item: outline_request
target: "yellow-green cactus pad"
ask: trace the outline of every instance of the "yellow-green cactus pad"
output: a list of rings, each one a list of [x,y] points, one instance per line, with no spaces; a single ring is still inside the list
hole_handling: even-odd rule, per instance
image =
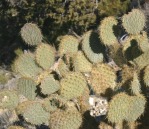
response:
[[[55,78],[51,75],[48,75],[48,76],[44,78],[41,82],[40,89],[41,87],[41,92],[44,94],[48,94],[48,95],[53,93],[59,90],[60,89],[60,85],[58,81],[54,79]]]
[[[21,35],[22,39],[26,42],[25,43],[32,46],[40,44],[42,41],[43,36],[42,35],[41,31],[37,25],[32,23],[26,23],[21,29]]]
[[[128,111],[130,110],[129,106],[130,108],[131,101],[130,96],[126,95],[128,94],[122,93],[118,93],[120,94],[115,95],[109,103],[109,108],[107,116],[108,120],[109,121],[113,123],[118,123],[123,121],[128,115]]]
[[[18,72],[24,77],[26,77],[31,78],[36,76],[42,71],[35,62],[35,58],[33,54],[31,53],[25,53],[21,55],[20,55],[16,61],[15,62],[15,68],[17,71]]]
[[[50,114],[44,110],[41,103],[35,102],[33,103],[28,106],[27,107],[23,114],[22,114],[25,120],[30,123],[32,124],[39,125],[45,123],[49,120],[50,116]]]
[[[83,53],[84,52],[79,51],[74,57],[73,59],[73,63],[75,71],[82,72],[90,72],[92,68],[92,64],[87,60]]]
[[[67,54],[71,56],[71,55],[75,54],[78,50],[79,40],[75,37],[70,35],[67,35],[63,36],[60,42],[59,47],[59,53],[60,55]]]
[[[84,77],[81,73],[77,72],[74,72],[67,74],[67,76],[64,76],[66,77],[62,79],[60,83],[61,85],[60,93],[61,95],[62,96],[67,99],[69,100],[70,99],[76,98],[82,95],[84,91],[87,84],[87,83]]]
[[[17,93],[17,92],[10,90],[1,90],[0,93],[0,108],[4,109],[8,109],[12,110],[17,107],[18,103],[19,103],[19,99]]]
[[[64,77],[65,76],[66,76],[69,71],[69,69],[68,64],[67,66],[63,60],[61,60],[58,65],[58,69],[57,70],[59,71],[57,71],[60,75]]]
[[[96,63],[103,62],[103,52],[105,48],[104,47],[101,43],[100,43],[98,34],[92,31],[89,31],[85,33],[82,38],[83,38],[82,43],[82,49],[86,56],[91,62]]]
[[[143,79],[146,86],[149,87],[149,65],[145,68],[144,73]]]
[[[20,126],[9,126],[8,129],[26,129]]]
[[[54,48],[47,44],[42,44],[38,46],[36,50],[36,60],[39,65],[44,69],[50,69],[50,67],[54,64],[55,58],[55,52]]]
[[[127,14],[123,15],[122,20],[122,24],[126,31],[131,34],[137,34],[141,32],[139,31],[142,31],[145,25],[146,19],[144,14],[141,10],[137,9],[133,9],[130,13],[129,11],[129,14]]]
[[[101,21],[101,23],[99,27],[99,32],[100,38],[103,44],[108,46],[113,45],[117,43],[118,43],[118,41],[115,35],[114,34],[114,29],[113,31],[114,26],[116,26],[118,22],[117,21],[115,18],[116,17],[109,16],[111,17],[107,17]]]
[[[91,74],[91,85],[96,93],[98,94],[103,93],[105,93],[108,88],[113,89],[116,87],[116,73],[114,71],[109,65],[105,64],[98,64],[92,69]]]
[[[144,96],[140,94],[141,95],[134,96],[130,96],[132,97],[128,99],[131,99],[130,108],[128,111],[128,118],[127,116],[125,120],[127,120],[129,122],[133,122],[137,120],[144,112],[146,103],[146,100]]]
[[[51,129],[79,129],[82,123],[82,117],[80,113],[76,110],[72,109],[67,109],[69,110],[58,110],[51,114],[49,126]]]
[[[141,87],[138,76],[136,72],[134,72],[133,79],[131,83],[131,90],[134,95],[137,95],[141,93]]]
[[[35,90],[36,92],[36,87],[37,85],[36,84],[32,79],[28,78],[19,78],[17,85],[18,89],[18,93],[24,96],[30,100],[34,100],[36,96]]]
[[[146,66],[149,65],[149,51],[147,51],[141,55],[133,60],[135,64],[140,68],[138,69],[142,69]]]

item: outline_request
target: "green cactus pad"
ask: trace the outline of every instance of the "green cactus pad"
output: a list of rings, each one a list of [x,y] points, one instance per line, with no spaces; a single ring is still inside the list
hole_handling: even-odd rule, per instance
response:
[[[56,112],[52,113],[50,119],[50,123],[49,127],[52,129],[79,129],[80,125],[81,127],[82,121],[82,117],[80,113],[76,110],[72,109],[67,109],[69,110],[57,110]]]
[[[83,75],[81,73],[77,72],[74,72],[67,74],[67,76],[61,80],[60,85],[61,83],[60,95],[69,100],[70,99],[76,98],[82,95],[87,84],[85,79]]]
[[[65,76],[68,74],[69,70],[68,64],[67,66],[63,60],[61,60],[58,65],[58,71],[57,71],[60,75],[64,77]]]
[[[36,96],[36,92],[35,94],[36,88],[36,84],[32,79],[26,78],[19,78],[17,85],[18,89],[18,93],[23,95],[30,100],[34,100]]]
[[[55,58],[55,52],[54,47],[53,49],[50,45],[46,44],[42,44],[38,46],[36,50],[36,60],[39,65],[44,69],[48,69],[54,64]]]
[[[137,9],[133,9],[130,13],[129,11],[129,14],[127,14],[123,15],[122,20],[122,24],[126,31],[131,34],[137,34],[141,32],[139,31],[142,31],[145,25],[146,20],[145,16],[141,10]]]
[[[32,46],[37,45],[42,42],[42,39],[43,37],[41,32],[37,25],[32,23],[26,23],[21,29],[21,35],[22,39],[26,42],[25,43]]]
[[[77,52],[78,50],[79,40],[75,37],[70,35],[66,35],[64,36],[63,36],[60,42],[59,47],[59,53],[60,55],[67,54],[71,56]]]
[[[8,129],[26,129],[20,126],[9,126]]]
[[[60,96],[61,95],[56,94],[52,94],[47,98],[45,98],[42,104],[44,109],[48,112],[53,112],[57,110],[58,108],[63,109],[67,108],[67,100]]]
[[[116,75],[114,71],[109,65],[105,64],[98,64],[92,69],[91,73],[91,77],[90,79],[91,81],[91,85],[96,93],[98,94],[103,93],[105,93],[108,88],[113,89],[116,87]]]
[[[144,73],[143,80],[146,86],[149,87],[149,65],[145,67],[147,68],[144,69]]]
[[[141,93],[141,87],[138,76],[136,72],[134,72],[133,79],[131,83],[131,90],[133,94],[133,95],[137,95]]]
[[[120,94],[115,95],[112,99],[109,104],[109,108],[107,116],[108,120],[109,121],[113,123],[119,123],[123,121],[128,115],[128,111],[130,110],[129,106],[130,108],[131,101],[130,96],[126,95],[128,94],[122,93],[118,93]]]
[[[149,65],[149,57],[148,59],[149,55],[149,51],[147,51],[141,55],[133,60],[133,62],[137,65],[139,69],[143,69],[145,66]]]
[[[92,68],[92,64],[89,62],[81,51],[80,51],[74,56],[73,61],[73,63],[75,71],[82,72],[90,72]]]
[[[91,62],[96,63],[103,62],[103,52],[105,49],[105,47],[100,43],[98,34],[92,31],[89,31],[85,33],[82,38],[83,38],[82,43],[82,49],[86,56]]]
[[[18,103],[19,103],[19,99],[17,93],[17,92],[10,90],[1,90],[0,93],[0,108],[5,109],[5,108],[8,109],[12,110],[17,107]]]
[[[144,112],[146,103],[146,100],[144,96],[140,94],[141,95],[133,96],[129,99],[131,99],[130,108],[128,111],[128,116],[125,120],[129,122],[133,122],[137,120]]]
[[[106,17],[105,19],[101,21],[101,23],[99,27],[99,32],[100,38],[103,44],[108,46],[113,45],[117,43],[118,43],[118,41],[114,34],[114,29],[113,31],[114,26],[116,26],[118,22],[117,21],[114,17],[110,16],[111,17]]]
[[[38,103],[39,102],[35,102],[33,103],[28,106],[27,107],[23,114],[22,113],[23,116],[26,121],[32,124],[39,125],[45,123],[49,120],[50,116],[50,114],[43,109],[42,104]]]
[[[58,81],[54,79],[55,78],[51,75],[48,75],[48,76],[44,78],[41,82],[40,89],[41,87],[41,92],[44,94],[48,94],[48,95],[53,93],[59,90],[60,89],[60,85]]]
[[[31,78],[36,76],[41,72],[41,68],[39,68],[35,62],[35,59],[33,54],[31,53],[27,53],[20,55],[16,61],[15,62],[15,68],[17,71],[18,72],[24,77],[26,77]]]

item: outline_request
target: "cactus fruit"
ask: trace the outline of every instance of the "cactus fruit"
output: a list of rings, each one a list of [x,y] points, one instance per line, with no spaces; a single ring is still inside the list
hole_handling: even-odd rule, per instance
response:
[[[78,49],[79,41],[76,37],[69,35],[65,35],[67,36],[63,36],[60,42],[59,47],[59,53],[60,55],[67,54],[71,56],[75,54],[76,52],[77,54]]]
[[[115,35],[114,34],[114,29],[113,31],[114,25],[115,27],[118,23],[116,19],[114,17],[110,16],[111,17],[106,17],[105,19],[101,21],[101,23],[99,27],[99,32],[100,38],[103,44],[108,46],[113,45],[117,43],[118,43],[118,41]]]
[[[133,79],[131,82],[131,88],[130,88],[134,96],[135,95],[139,95],[141,92],[141,84],[140,84],[138,76],[136,72],[134,72]]]
[[[67,76],[61,80],[60,85],[61,83],[60,95],[69,100],[70,99],[76,98],[82,95],[84,91],[87,84],[87,83],[84,76],[80,73],[78,72],[72,72],[68,74],[67,75]]]
[[[130,96],[132,97],[128,99],[131,99],[130,107],[128,111],[128,114],[125,120],[129,122],[133,122],[137,120],[144,112],[146,103],[146,100],[144,96],[140,94],[141,95],[134,96]]]
[[[44,94],[48,94],[48,95],[53,93],[59,90],[60,89],[60,85],[58,81],[54,79],[55,78],[51,75],[48,75],[48,76],[44,78],[41,82],[40,89],[41,87],[41,92]]]
[[[50,116],[50,114],[43,109],[42,104],[37,102],[33,102],[32,104],[26,105],[27,106],[22,115],[23,115],[24,119],[28,122],[32,124],[39,125],[45,123],[49,120]]]
[[[118,93],[120,94],[115,95],[112,99],[109,104],[109,108],[107,116],[108,120],[113,123],[119,123],[123,122],[128,115],[128,111],[130,110],[129,106],[131,102],[130,98],[131,97],[124,93]]]
[[[73,109],[68,109],[66,110],[58,110],[51,114],[49,127],[52,129],[79,129],[80,125],[81,127],[82,121],[82,117],[81,115],[77,110]]]
[[[122,24],[126,31],[130,34],[137,34],[141,32],[139,31],[142,31],[145,25],[146,20],[145,16],[141,10],[137,9],[133,9],[130,13],[129,11],[129,14],[127,14],[123,15],[122,20]]]
[[[12,110],[16,108],[19,102],[19,98],[18,97],[17,92],[9,90],[1,90],[0,93],[0,108],[5,109],[5,108],[8,109]]]
[[[73,59],[73,63],[75,71],[82,72],[90,72],[92,68],[92,64],[87,60],[83,53],[84,52],[79,51],[75,56]]]
[[[41,32],[37,25],[32,23],[26,23],[21,29],[21,35],[22,39],[26,42],[25,43],[32,46],[40,44],[42,41],[42,39],[43,37]]]
[[[149,65],[147,65],[144,70],[144,74],[143,79],[146,86],[149,87]]]
[[[105,64],[98,64],[94,67],[93,68],[91,72],[91,85],[96,93],[98,94],[103,93],[105,93],[107,89],[114,89],[116,86],[116,75],[114,71],[109,65]]]
[[[50,69],[50,67],[54,64],[55,58],[55,51],[50,45],[46,44],[42,44],[38,45],[38,46],[36,50],[36,60],[39,65],[44,69]]]
[[[8,129],[26,129],[20,126],[9,126]]]
[[[42,71],[35,62],[35,58],[33,54],[31,53],[26,53],[21,55],[20,55],[16,61],[15,62],[15,69],[24,77],[32,78],[36,76]]]
[[[58,108],[63,109],[67,108],[67,100],[63,98],[57,94],[53,94],[51,95],[47,98],[44,99],[42,104],[44,109],[48,112],[53,112],[57,110]]]
[[[36,96],[36,92],[35,94],[36,88],[36,84],[32,79],[28,78],[22,78],[24,77],[20,78],[19,79],[17,84],[18,92],[18,93],[23,95],[30,100],[34,100]]]
[[[99,37],[98,39],[98,34],[92,31],[90,31],[86,32],[83,36],[82,45],[82,49],[86,56],[92,63],[96,63],[103,62],[103,56],[102,51],[104,50],[104,46],[100,44]]]

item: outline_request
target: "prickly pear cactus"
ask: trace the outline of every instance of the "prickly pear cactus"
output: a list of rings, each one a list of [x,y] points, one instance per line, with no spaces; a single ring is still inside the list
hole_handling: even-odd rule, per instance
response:
[[[121,17],[117,17],[111,16],[103,18],[97,29],[87,31],[81,36],[76,35],[78,34],[73,33],[61,36],[58,48],[54,48],[52,45],[42,42],[42,35],[40,29],[34,24],[28,23],[23,26],[21,30],[21,35],[26,44],[32,45],[32,49],[27,52],[21,54],[14,62],[15,70],[20,76],[16,90],[19,96],[14,91],[4,90],[0,91],[0,108],[15,109],[16,113],[24,118],[24,121],[33,125],[39,125],[44,124],[52,129],[94,129],[98,127],[107,129],[108,128],[121,128],[136,127],[134,123],[139,119],[142,125],[144,121],[148,120],[142,115],[148,111],[146,111],[148,107],[147,95],[147,89],[149,86],[149,65],[149,47],[147,34],[144,29],[145,23],[145,17],[141,10],[133,9],[130,13],[126,14]],[[98,98],[105,101],[94,101],[92,94],[94,98]],[[106,120],[102,119],[104,115],[108,119]],[[78,0],[75,2],[82,4]],[[25,98],[20,97],[24,96]]]

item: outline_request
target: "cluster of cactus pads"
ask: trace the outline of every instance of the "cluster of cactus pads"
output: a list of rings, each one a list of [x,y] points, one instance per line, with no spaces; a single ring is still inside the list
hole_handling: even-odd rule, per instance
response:
[[[113,129],[116,125],[120,129],[124,128],[124,122],[128,124],[128,128],[135,129],[135,123],[145,111],[147,100],[147,93],[141,89],[147,89],[149,86],[149,44],[146,32],[144,30],[146,19],[143,13],[137,9],[133,9],[132,11],[118,19],[112,16],[107,17],[102,20],[99,26],[98,30],[90,30],[80,37],[76,37],[73,35],[67,35],[59,37],[59,46],[57,50],[55,48],[44,41],[42,34],[38,26],[32,23],[26,23],[21,30],[21,36],[25,43],[36,49],[22,53],[14,62],[15,71],[21,75],[17,83],[17,87],[14,91],[6,90],[0,91],[0,108],[5,108],[16,111],[17,115],[23,116],[24,120],[29,123],[35,125],[46,124],[51,129],[94,129],[96,128],[89,125],[89,118],[86,127],[82,127],[84,119],[83,114],[90,110],[89,100],[90,94],[106,97],[108,101],[108,109],[106,117],[109,123],[112,123],[113,127],[103,122],[98,126],[102,129],[106,129],[108,128]],[[13,126],[8,129],[22,129],[22,127],[17,127]],[[128,35],[124,38],[117,39],[125,33],[124,32]]]

